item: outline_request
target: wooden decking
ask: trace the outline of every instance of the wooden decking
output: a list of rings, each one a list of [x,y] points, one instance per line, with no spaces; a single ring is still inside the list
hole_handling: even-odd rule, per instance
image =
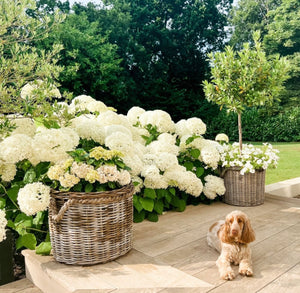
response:
[[[34,258],[34,262],[39,262],[41,269],[48,274],[53,283],[57,277],[57,282],[62,284],[59,278],[63,279],[66,290],[54,292],[120,292],[124,293],[157,292],[187,293],[194,292],[235,292],[286,293],[300,292],[300,199],[281,198],[267,195],[263,205],[255,207],[236,207],[220,203],[209,205],[189,206],[183,213],[169,212],[161,216],[158,223],[145,222],[134,225],[134,248],[126,255],[110,263],[88,267],[74,267],[56,263],[52,257],[35,256],[31,251],[25,256],[29,259]],[[238,275],[233,281],[224,281],[220,279],[215,262],[219,254],[207,245],[206,238],[207,229],[217,220],[223,219],[231,210],[239,209],[247,213],[256,233],[256,241],[251,244],[254,273],[254,277],[243,277]],[[0,293],[27,292],[41,292],[27,280],[23,280],[0,287]],[[33,273],[30,277],[35,283],[42,282],[41,277],[36,280]],[[42,292],[51,292],[51,289],[44,287]],[[239,268],[235,267],[236,273]]]

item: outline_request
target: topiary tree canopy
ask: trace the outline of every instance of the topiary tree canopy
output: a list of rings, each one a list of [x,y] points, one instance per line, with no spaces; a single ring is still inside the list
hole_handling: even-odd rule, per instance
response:
[[[261,35],[258,31],[253,34],[254,46],[251,48],[249,43],[245,43],[241,51],[235,52],[232,47],[227,46],[224,52],[210,53],[208,55],[211,65],[211,81],[203,81],[205,95],[208,100],[214,102],[222,107],[225,106],[230,111],[236,112],[238,115],[239,136],[240,150],[242,150],[242,136],[241,115],[246,107],[251,107],[262,106],[266,104],[271,104],[278,94],[283,88],[283,83],[288,77],[289,66],[287,60],[279,57],[279,55],[268,57],[264,51],[259,40]]]

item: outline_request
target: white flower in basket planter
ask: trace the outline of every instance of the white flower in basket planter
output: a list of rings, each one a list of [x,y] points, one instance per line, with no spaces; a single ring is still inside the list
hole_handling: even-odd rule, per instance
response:
[[[279,151],[273,148],[271,144],[265,144],[261,147],[256,147],[251,144],[243,144],[242,152],[240,149],[238,143],[228,144],[224,143],[219,147],[220,155],[220,160],[219,164],[221,168],[221,175],[224,179],[224,182],[226,189],[224,196],[224,202],[234,205],[243,206],[253,206],[262,204],[264,202],[265,182],[265,170],[270,167],[276,168],[279,157],[276,155]]]
[[[58,261],[70,264],[87,265],[108,262],[128,252],[132,247],[132,232],[133,214],[132,197],[134,189],[128,169],[121,159],[122,154],[118,151],[108,150],[99,146],[87,151],[83,149],[77,149],[68,153],[72,158],[51,167],[48,172],[48,176],[54,183],[55,190],[51,191],[49,211],[49,222],[50,234],[54,257]]]

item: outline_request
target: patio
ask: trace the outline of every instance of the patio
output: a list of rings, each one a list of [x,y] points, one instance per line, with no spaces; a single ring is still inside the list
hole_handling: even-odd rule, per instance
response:
[[[8,284],[0,287],[0,293],[27,292],[56,292],[128,292],[132,293],[145,292],[248,292],[281,292],[300,292],[300,199],[282,197],[266,194],[265,204],[254,207],[235,207],[220,202],[209,205],[188,206],[183,213],[169,212],[161,216],[158,223],[154,223],[146,221],[134,225],[134,248],[126,255],[110,263],[86,267],[63,265],[54,261],[52,256],[47,257],[39,256],[28,250],[24,251],[27,267],[27,279]],[[218,220],[223,218],[233,209],[239,209],[247,213],[251,220],[252,225],[256,233],[256,241],[251,244],[254,276],[249,278],[238,276],[232,281],[224,281],[220,279],[215,262],[219,254],[208,246],[206,240],[206,233],[211,224]]]

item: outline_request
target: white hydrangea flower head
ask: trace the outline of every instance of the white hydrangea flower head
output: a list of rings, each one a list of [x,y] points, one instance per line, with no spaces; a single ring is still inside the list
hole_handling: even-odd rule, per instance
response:
[[[32,138],[24,134],[15,134],[15,135],[5,138],[0,144],[0,159],[4,161],[9,164],[14,164],[25,159],[27,159],[31,158],[33,152],[32,147]]]
[[[134,107],[132,107],[127,113],[127,117],[129,121],[132,125],[135,125],[139,120],[140,115],[144,113],[145,111],[144,109],[136,106]]]
[[[20,208],[22,212],[29,216],[32,215],[36,214],[37,212],[46,210],[48,208],[50,201],[50,187],[43,184],[39,182],[35,183],[31,183],[26,185],[22,188],[19,191],[17,199]]]
[[[157,127],[157,131],[162,133],[165,132],[173,133],[175,130],[175,124],[172,120],[170,115],[166,112],[161,110],[154,110],[152,111],[147,111],[141,114],[139,120],[142,126],[145,127],[149,124],[150,124]]]
[[[212,199],[212,200],[215,199],[217,195],[221,195],[225,194],[226,189],[224,184],[224,180],[222,178],[215,176],[211,175],[207,175],[204,179],[206,182],[203,188],[203,192],[207,198]]]
[[[169,153],[165,152],[161,152],[163,153],[159,153],[156,157],[155,155],[155,162],[157,167],[162,171],[164,171],[170,168],[172,168],[178,165],[178,160],[176,155]]]
[[[118,114],[110,110],[100,114],[97,118],[97,119],[101,125],[105,126],[112,125],[121,125],[129,129],[132,126],[125,115]]]
[[[131,176],[129,172],[125,170],[120,170],[118,176],[117,181],[121,186],[128,185],[131,181]]]
[[[215,138],[215,140],[220,142],[224,142],[228,143],[229,141],[229,139],[227,135],[223,133],[218,134]]]
[[[34,122],[32,119],[23,117],[18,117],[20,118],[13,118],[11,122],[17,127],[11,132],[11,136],[15,135],[16,134],[24,134],[30,137],[32,137],[34,136],[36,131],[36,127]]]
[[[178,187],[180,190],[185,192],[191,195],[196,197],[200,196],[201,193],[203,189],[203,185],[200,179],[192,172],[186,170],[185,167],[177,165],[176,167],[168,169],[164,174],[164,175],[168,180],[169,184],[172,186]]]
[[[187,127],[187,121],[184,119],[182,119],[178,121],[175,125],[175,132],[180,138],[186,135],[190,136],[190,134]]]
[[[6,215],[4,210],[0,209],[0,242],[1,242],[6,239],[6,228],[7,222]]]
[[[95,101],[97,100],[93,101],[92,101],[86,104],[86,109],[89,111],[94,113],[95,112],[101,113],[105,112],[109,110],[107,106],[102,102],[100,101]]]
[[[6,164],[0,163],[0,175],[2,180],[6,182],[9,182],[13,180],[16,174],[17,170],[16,165],[14,164]]]
[[[22,87],[20,95],[22,99],[26,99],[27,97],[30,99],[34,99],[34,90],[36,90],[43,86],[44,82],[45,81],[40,80],[36,80],[26,84],[26,85]],[[51,85],[49,92],[44,94],[47,96],[49,95],[50,97],[61,98],[61,94],[57,87],[53,85]]]
[[[106,125],[108,126],[104,126],[105,136],[106,137],[107,137],[114,133],[118,132],[123,133],[130,137],[130,140],[132,140],[132,132],[127,128],[121,125]]]
[[[30,159],[33,164],[44,161],[49,161],[54,163],[65,160],[70,157],[65,151],[70,151],[75,149],[79,142],[79,137],[75,131],[71,128],[49,129],[43,128],[39,128],[38,131],[33,140],[33,147],[35,156],[32,160]]]
[[[90,96],[86,95],[82,95],[75,97],[71,102],[69,106],[69,112],[71,113],[75,113],[81,111],[83,111],[87,109],[87,105],[90,103],[95,102],[96,100]]]
[[[130,168],[130,173],[132,176],[136,176],[140,175],[142,169],[144,165],[140,157],[137,155],[133,153],[128,153],[122,158],[124,163]]]
[[[212,145],[208,145],[210,146],[206,146],[201,149],[201,156],[200,154],[201,161],[203,161],[207,166],[213,168],[211,169],[216,169],[220,160],[220,155],[219,151]]]
[[[175,145],[176,141],[176,136],[169,133],[163,133],[158,136],[157,140],[168,144]]]
[[[200,118],[194,117],[186,120],[186,126],[190,134],[198,135],[202,135],[205,134],[206,130],[206,125]]]
[[[126,134],[122,132],[116,131],[118,132],[114,132],[105,138],[105,144],[108,148],[112,150],[116,150],[120,151],[124,154],[131,152],[131,151],[134,147],[134,144],[130,135]]]
[[[73,119],[72,119],[70,127],[75,130],[79,137],[83,139],[92,140],[101,144],[104,144],[105,137],[105,133],[104,126],[98,121],[94,115],[82,115]]]
[[[177,156],[179,153],[179,147],[174,144],[169,144],[168,142],[160,140],[161,141],[155,140],[157,141],[153,141],[148,145],[146,146],[146,150],[148,153],[157,154],[164,152],[165,152],[173,154]]]

